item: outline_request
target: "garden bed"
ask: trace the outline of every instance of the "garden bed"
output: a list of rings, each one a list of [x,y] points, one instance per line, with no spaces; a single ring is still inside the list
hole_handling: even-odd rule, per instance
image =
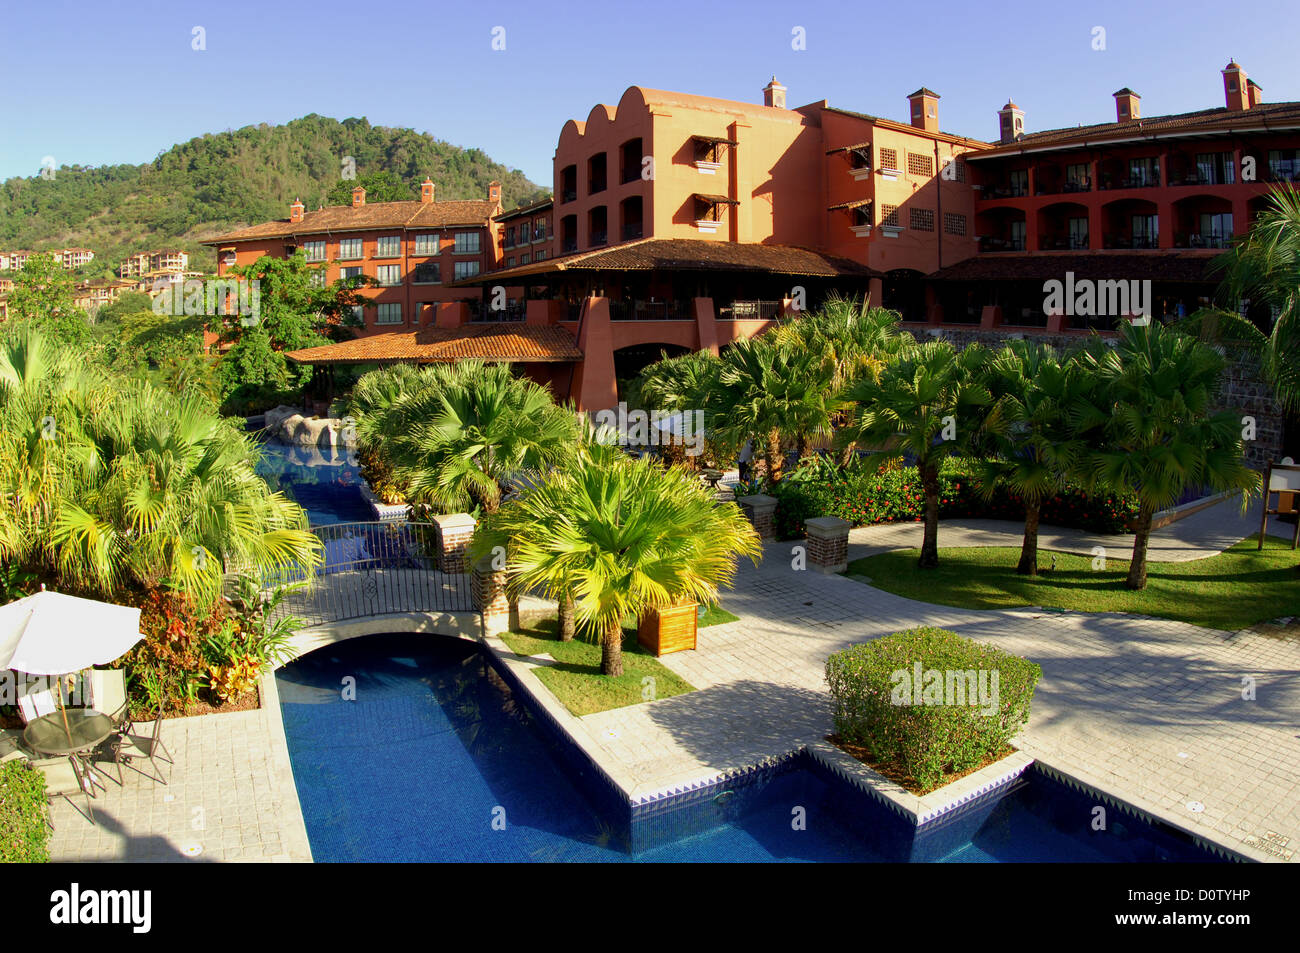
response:
[[[1008,745],[984,758],[981,762],[965,769],[946,773],[938,783],[928,786],[922,785],[900,764],[876,760],[866,748],[847,741],[835,734],[826,735],[825,740],[881,775],[887,778],[914,795],[923,796],[970,775],[1017,752],[1015,747]]]

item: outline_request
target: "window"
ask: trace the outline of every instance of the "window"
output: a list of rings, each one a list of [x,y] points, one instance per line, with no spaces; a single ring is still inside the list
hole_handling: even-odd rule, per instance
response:
[[[360,305],[351,306],[352,318],[358,324],[364,324],[364,306]]]
[[[1087,249],[1089,245],[1089,230],[1087,217],[1073,217],[1068,220],[1069,245],[1071,249]]]
[[[546,219],[540,218],[535,220],[533,231],[533,241],[542,241],[546,239]]]
[[[359,265],[340,268],[340,277],[345,280],[360,277],[363,273],[363,268]]]
[[[896,150],[882,148],[880,151],[880,164],[883,171],[898,171],[898,159]]]
[[[1196,154],[1197,176],[1201,184],[1234,184],[1234,177],[1235,168],[1232,152]]]
[[[910,211],[910,228],[921,231],[934,231],[935,218],[934,211],[930,209],[912,208]]]
[[[530,258],[529,254],[524,254],[519,257],[519,265],[525,265],[530,263]]]
[[[438,235],[433,233],[426,233],[415,235],[415,255],[438,255],[440,246]]]
[[[540,249],[535,252],[533,257],[535,261],[542,261],[547,257],[547,253],[544,249]]]
[[[1213,247],[1217,247],[1233,236],[1233,213],[1202,213],[1200,217],[1200,234],[1203,239],[1213,239]]]
[[[1276,180],[1287,181],[1300,178],[1300,149],[1279,149],[1269,150],[1268,157],[1269,172],[1271,177]]]
[[[480,268],[479,262],[475,261],[459,261],[455,263],[454,280],[460,280],[475,276],[479,274]]]
[[[1024,169],[1012,170],[1008,175],[1009,189],[1012,196],[1024,196],[1028,194],[1028,170]]]
[[[898,207],[891,205],[883,205],[881,223],[883,227],[901,228],[900,219],[898,213]]]
[[[358,238],[341,239],[339,245],[339,260],[357,260],[363,257],[362,239]]]
[[[1065,181],[1068,189],[1079,190],[1086,189],[1089,179],[1087,163],[1067,164],[1065,172]]]
[[[932,156],[907,152],[908,169],[908,173],[914,175],[929,177],[933,175],[933,161]]]
[[[416,265],[412,272],[412,282],[419,284],[432,284],[441,282],[440,262],[426,262]]]
[[[480,254],[480,236],[478,232],[456,232],[454,239],[454,254],[460,255],[467,254]]]
[[[1012,221],[1009,226],[1009,230],[1011,250],[1022,251],[1025,249],[1026,236],[1026,223],[1023,221]]]
[[[378,266],[376,275],[379,285],[384,286],[395,286],[401,284],[401,269],[399,265],[383,265]]]
[[[871,166],[869,147],[863,148],[852,149],[849,154],[850,166],[851,170],[869,170]]]
[[[1131,219],[1132,227],[1132,246],[1136,248],[1147,247],[1152,248],[1156,247],[1158,239],[1158,215],[1151,214],[1149,215],[1133,215]]]
[[[327,283],[327,278],[325,268],[312,270],[310,277],[310,286],[317,288],[324,288]]]
[[[303,244],[306,260],[310,262],[323,262],[326,258],[326,241],[308,241]]]
[[[401,256],[401,241],[400,236],[380,236],[377,240],[376,257],[381,258],[392,258]]]
[[[1129,161],[1128,187],[1145,187],[1158,186],[1160,178],[1158,159],[1153,157],[1147,158],[1136,158]]]
[[[516,264],[516,259],[512,256],[506,258],[506,267],[514,267]]]
[[[385,325],[402,324],[401,303],[380,303],[377,307],[377,311],[376,324]]]
[[[965,236],[967,228],[967,220],[965,215],[954,213],[944,213],[944,233],[957,236]]]

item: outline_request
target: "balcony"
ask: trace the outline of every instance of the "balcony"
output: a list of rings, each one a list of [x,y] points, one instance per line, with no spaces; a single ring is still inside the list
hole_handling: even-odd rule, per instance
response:
[[[609,306],[611,320],[692,320],[694,315],[692,302],[686,301],[628,300],[616,300],[610,299]]]
[[[566,239],[562,242],[561,251],[566,254],[571,253],[575,253],[578,249],[577,241],[575,237],[570,239]]]
[[[499,310],[494,310],[481,300],[472,300],[467,302],[470,322],[521,322],[525,320],[526,314],[526,302],[521,299],[507,301],[505,307]]]
[[[561,203],[570,203],[576,201],[577,195],[576,187],[572,189],[566,189],[561,192]]]
[[[605,246],[608,241],[607,231],[603,230],[591,232],[589,238],[589,247]]]
[[[1040,237],[1039,244],[1039,250],[1087,250],[1090,246],[1089,237],[1085,235],[1055,235]]]
[[[783,302],[776,300],[737,300],[718,308],[717,319],[722,320],[773,320],[781,316],[783,308]]]
[[[1001,184],[1003,185],[986,185],[981,188],[981,199],[1000,199],[1025,197],[1029,195],[1027,186]]]
[[[1090,192],[1092,189],[1090,180],[1068,181],[1061,183],[1046,184],[1038,186],[1036,190],[1037,195],[1073,194]]]
[[[1137,235],[1107,234],[1104,238],[1104,249],[1158,249],[1158,237],[1153,235]]]
[[[629,241],[639,239],[643,237],[643,226],[640,224],[630,224],[622,227],[621,234],[622,241]]]
[[[1021,237],[1008,238],[992,236],[979,236],[979,251],[984,252],[1023,252],[1025,248],[1025,239]]]
[[[1171,175],[1168,185],[1172,187],[1228,185],[1234,184],[1233,177],[1217,170],[1212,170],[1208,172],[1200,172],[1193,170],[1185,174],[1176,176]]]
[[[1230,238],[1217,234],[1189,233],[1176,233],[1175,238],[1175,247],[1193,249],[1223,249],[1230,246]]]

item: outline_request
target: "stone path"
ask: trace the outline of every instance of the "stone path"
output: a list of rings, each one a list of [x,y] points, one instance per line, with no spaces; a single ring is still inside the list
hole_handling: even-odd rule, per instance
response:
[[[664,656],[663,663],[701,690],[665,700],[587,716],[582,719],[606,759],[621,766],[619,781],[637,797],[676,787],[789,750],[826,735],[832,722],[822,674],[827,655],[854,643],[920,624],[941,626],[1034,660],[1044,669],[1021,746],[1028,754],[1157,816],[1249,856],[1275,860],[1249,842],[1271,831],[1300,843],[1300,626],[1227,633],[1166,620],[1117,614],[966,610],[911,601],[850,579],[791,569],[790,544],[768,544],[761,566],[743,566],[726,606],[740,621],[700,630],[697,651]],[[849,559],[919,540],[919,526],[855,529]],[[1161,541],[1165,558],[1178,558],[1188,549],[1204,551],[1236,532],[1219,530],[1198,542],[1192,527]],[[941,546],[1007,534],[989,527],[943,524]],[[1254,679],[1256,700],[1241,700],[1245,677]],[[1059,533],[1062,548],[1091,543]],[[1198,815],[1186,807],[1193,800],[1206,806]]]
[[[74,797],[76,808],[59,797],[50,807],[55,829],[49,844],[52,861],[192,861],[310,861],[311,854],[287,755],[273,678],[264,680],[264,697],[272,709],[172,719],[164,721],[162,739],[175,760],[175,766],[160,765],[169,784],[163,786],[125,767],[123,786],[118,787],[115,769],[106,764],[99,768],[112,774],[92,803],[96,825],[92,826],[77,810],[84,810],[85,798]]]

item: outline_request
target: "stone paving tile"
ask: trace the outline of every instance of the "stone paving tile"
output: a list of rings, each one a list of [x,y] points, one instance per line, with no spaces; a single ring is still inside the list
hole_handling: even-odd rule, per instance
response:
[[[310,851],[288,760],[273,679],[263,681],[263,700],[271,709],[173,719],[164,722],[162,739],[175,761],[175,766],[161,765],[168,784],[159,784],[126,767],[121,787],[111,766],[101,767],[114,773],[91,803],[96,823],[93,827],[76,809],[84,809],[85,798],[74,798],[76,808],[59,798],[50,806],[55,829],[49,844],[52,861],[88,861],[199,862],[258,859],[311,860]]]

